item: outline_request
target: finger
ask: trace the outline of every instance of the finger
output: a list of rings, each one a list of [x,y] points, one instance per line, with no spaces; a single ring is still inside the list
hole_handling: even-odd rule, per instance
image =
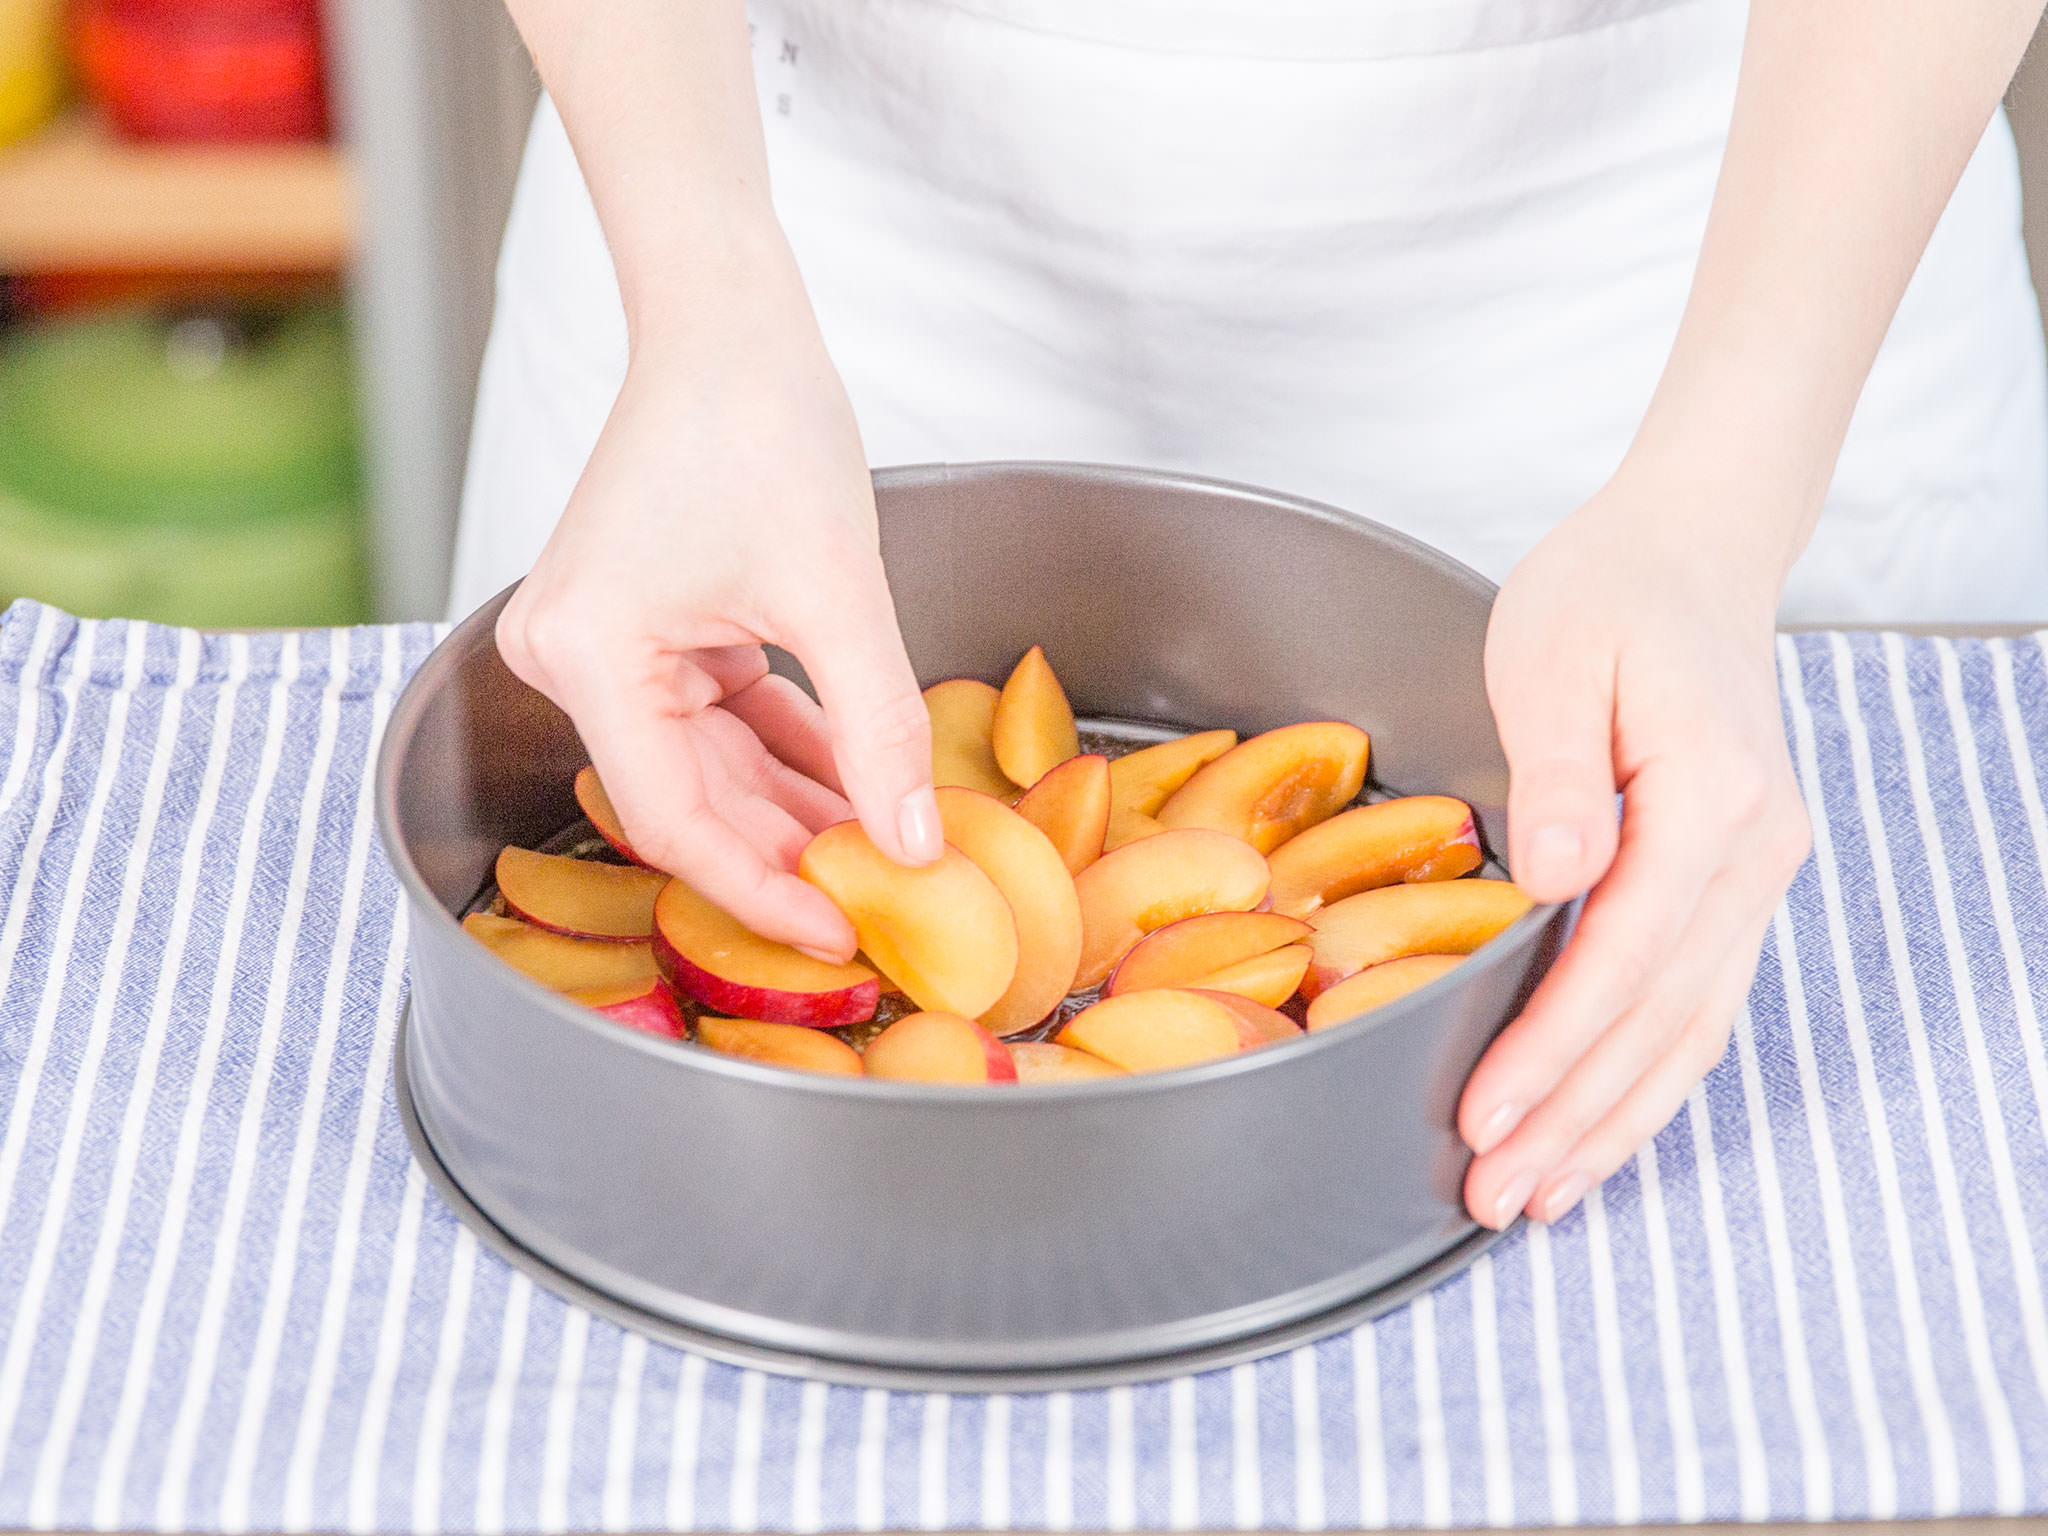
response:
[[[1460,1105],[1459,1132],[1476,1153],[1485,1154],[1505,1140],[1528,1110],[1548,1096],[1565,1073],[1626,1009],[1643,997],[1691,922],[1710,877],[1729,852],[1696,810],[1704,798],[1684,773],[1657,762],[1646,765],[1631,784],[1620,850],[1610,870],[1587,901],[1573,938],[1522,1012],[1493,1042],[1470,1077]]]
[[[791,644],[816,686],[831,732],[834,757],[848,799],[876,847],[901,864],[922,865],[935,861],[943,850],[943,837],[933,790],[929,716],[904,649],[878,556],[872,556],[872,569],[851,584],[844,602],[803,615]]]
[[[731,822],[735,818],[724,808],[735,802],[758,798],[775,806],[811,833],[848,819],[853,814],[847,801],[840,795],[800,773],[772,755],[745,722],[721,706],[693,717],[693,728],[703,735],[707,766],[713,776],[707,779],[707,797]]]
[[[1702,1008],[1712,1008],[1729,975],[1747,987],[1770,915],[1741,882],[1723,878],[1702,904],[1700,922],[1689,932],[1657,986],[1613,1025],[1569,1070],[1555,1089],[1523,1119],[1509,1138],[1473,1164],[1466,1181],[1468,1206],[1496,1225],[1511,1219],[1560,1170],[1568,1169],[1584,1139],[1666,1061]]]
[[[1537,1219],[1552,1223],[1567,1213],[1593,1185],[1610,1176],[1669,1123],[1698,1083],[1724,1056],[1734,1020],[1753,980],[1755,953],[1736,955],[1717,983],[1711,996],[1687,1024],[1674,1048],[1586,1136],[1554,1174],[1540,1185],[1527,1209]]]
[[[814,700],[792,681],[770,673],[746,688],[727,696],[724,707],[748,725],[763,745],[783,763],[841,796],[845,793],[832,752],[831,734],[823,711]]]
[[[656,860],[684,880],[755,933],[833,964],[852,959],[858,944],[850,923],[828,897],[804,880],[767,862],[753,845],[706,806],[682,824],[673,858]]]
[[[1616,851],[1614,755],[1614,676],[1605,659],[1576,664],[1571,659],[1545,658],[1540,671],[1525,657],[1498,650],[1489,642],[1485,658],[1489,698],[1510,772],[1508,811],[1509,866],[1515,881],[1540,902],[1564,901],[1587,890],[1607,869]]]
[[[763,795],[785,811],[812,834],[852,818],[854,813],[850,803],[843,796],[789,767],[764,751],[768,766],[763,781]]]
[[[745,796],[720,804],[720,817],[772,866],[785,872],[794,872],[802,853],[814,834],[812,830],[774,801],[762,796]]]
[[[689,717],[666,713],[667,701],[633,689],[589,697],[575,716],[636,854],[678,877],[758,934],[839,961],[850,957],[856,944],[850,923],[824,894],[775,864],[720,816],[711,804]]]
[[[690,664],[702,670],[719,689],[719,697],[727,700],[755,685],[768,674],[769,668],[764,648],[759,643],[701,648],[687,653]]]

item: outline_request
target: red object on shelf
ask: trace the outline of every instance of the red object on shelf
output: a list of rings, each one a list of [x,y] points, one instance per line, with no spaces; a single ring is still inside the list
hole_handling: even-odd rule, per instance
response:
[[[340,302],[338,279],[329,273],[285,271],[244,272],[234,271],[124,269],[120,270],[41,271],[13,274],[8,295],[0,295],[0,309],[8,302],[23,313],[40,316],[73,314],[131,305],[219,307],[265,303]]]
[[[83,0],[76,9],[72,32],[75,63],[88,93],[124,135],[145,140],[240,142],[323,139],[328,127],[318,0]]]

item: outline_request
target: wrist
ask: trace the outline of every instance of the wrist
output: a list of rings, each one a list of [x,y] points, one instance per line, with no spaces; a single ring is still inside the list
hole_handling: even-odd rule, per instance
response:
[[[1706,452],[1632,451],[1609,484],[1587,509],[1607,524],[1605,536],[1642,553],[1663,580],[1713,594],[1716,602],[1767,622],[1773,620],[1787,578],[1810,530],[1805,498],[1773,476],[1756,474],[1750,465],[1730,465]]]
[[[1803,549],[1821,513],[1858,391],[1833,350],[1803,346],[1784,336],[1768,338],[1718,312],[1694,304],[1617,477],[1641,482],[1662,492],[1654,504],[1667,508],[1684,538],[1708,548],[1732,544],[1768,566],[1778,587]]]
[[[809,306],[795,260],[772,209],[751,207],[743,198],[716,203],[690,203],[684,216],[651,221],[613,251],[630,346],[636,355],[644,348],[661,348],[672,340],[699,346],[706,335],[739,327],[755,329],[763,320],[795,312],[808,318]]]
[[[1773,603],[1818,520],[1833,473],[1835,446],[1817,447],[1806,433],[1793,430],[1766,400],[1740,400],[1723,406],[1700,398],[1669,409],[1660,394],[1613,478],[1640,517],[1676,548],[1769,588]]]

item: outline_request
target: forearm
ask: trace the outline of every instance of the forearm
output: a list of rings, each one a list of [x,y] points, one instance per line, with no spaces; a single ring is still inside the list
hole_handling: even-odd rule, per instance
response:
[[[1812,531],[1863,382],[1933,227],[2026,47],[2042,8],[2041,0],[1754,0],[1727,149],[1688,305],[1665,373],[1629,457],[1630,467],[1709,486],[1714,493],[1672,516],[1715,525],[1683,528],[1684,536],[1737,541],[1781,579]]]
[[[728,301],[736,281],[782,266],[785,253],[769,199],[767,166],[743,0],[506,0],[510,11],[564,122],[611,249],[631,332],[637,337],[677,313]]]

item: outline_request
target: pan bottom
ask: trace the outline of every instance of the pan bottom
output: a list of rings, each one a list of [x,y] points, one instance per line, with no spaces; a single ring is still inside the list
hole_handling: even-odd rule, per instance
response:
[[[639,1307],[592,1286],[535,1254],[499,1227],[466,1194],[441,1159],[424,1128],[410,1085],[411,1003],[401,1018],[393,1059],[394,1092],[406,1137],[429,1182],[482,1244],[545,1289],[623,1327],[726,1364],[849,1386],[958,1393],[1071,1390],[1137,1383],[1226,1367],[1267,1356],[1339,1333],[1385,1313],[1462,1270],[1506,1234],[1482,1229],[1461,1237],[1432,1258],[1393,1280],[1329,1309],[1284,1325],[1182,1351],[1089,1365],[948,1371],[785,1351],[681,1323]]]

